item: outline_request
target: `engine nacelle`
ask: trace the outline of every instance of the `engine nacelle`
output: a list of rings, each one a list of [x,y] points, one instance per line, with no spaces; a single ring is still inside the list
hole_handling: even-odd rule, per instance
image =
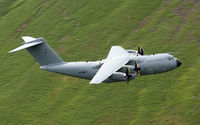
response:
[[[124,66],[117,71],[120,72],[126,73],[127,67],[128,69],[130,72],[130,73],[134,73],[135,71],[135,67],[133,66],[128,65]]]
[[[138,51],[134,50],[125,50],[129,53],[136,54],[138,54]]]
[[[126,80],[126,74],[121,72],[116,72],[112,74],[109,78],[115,80]]]
[[[125,81],[127,77],[126,78],[126,74],[122,72],[116,72],[112,74],[109,78],[113,80],[121,81]],[[130,80],[135,78],[136,77],[134,73],[132,73],[130,79]]]

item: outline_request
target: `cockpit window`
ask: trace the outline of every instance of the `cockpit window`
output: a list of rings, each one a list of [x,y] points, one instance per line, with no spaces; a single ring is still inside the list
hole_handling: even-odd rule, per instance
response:
[[[168,57],[169,62],[170,60],[174,60],[174,58],[172,57]]]

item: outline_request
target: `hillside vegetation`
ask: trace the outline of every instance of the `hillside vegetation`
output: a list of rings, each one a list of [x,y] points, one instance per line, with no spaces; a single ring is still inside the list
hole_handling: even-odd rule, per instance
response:
[[[155,125],[200,125],[200,0],[0,0],[0,91],[0,125],[21,125],[25,124],[46,125],[126,125],[146,125],[150,124]],[[116,45],[120,45],[127,49],[136,49],[139,43],[144,49],[146,54],[165,52],[183,52],[183,54],[176,55],[183,63],[181,67],[172,71],[166,73],[139,77],[132,81],[127,85],[123,82],[109,84],[89,85],[89,81],[66,76],[45,71],[39,69],[40,65],[24,50],[19,52],[8,54],[9,51],[21,45],[22,41],[21,36],[44,37],[52,48],[66,61],[72,61],[95,60],[104,59],[107,55],[111,46]]]

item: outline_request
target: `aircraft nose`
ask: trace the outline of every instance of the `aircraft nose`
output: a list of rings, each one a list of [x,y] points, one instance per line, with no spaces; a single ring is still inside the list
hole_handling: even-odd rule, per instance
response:
[[[181,66],[182,62],[181,61],[177,59],[176,61],[177,63],[177,67]]]

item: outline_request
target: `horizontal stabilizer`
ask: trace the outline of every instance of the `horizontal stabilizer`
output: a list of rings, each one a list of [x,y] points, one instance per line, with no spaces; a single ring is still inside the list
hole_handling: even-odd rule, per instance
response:
[[[37,45],[42,43],[45,41],[37,41],[29,42],[25,41],[25,43],[21,46],[17,48],[10,51],[8,52],[10,53],[18,51],[24,49]],[[36,40],[37,40],[37,39],[36,38]]]

